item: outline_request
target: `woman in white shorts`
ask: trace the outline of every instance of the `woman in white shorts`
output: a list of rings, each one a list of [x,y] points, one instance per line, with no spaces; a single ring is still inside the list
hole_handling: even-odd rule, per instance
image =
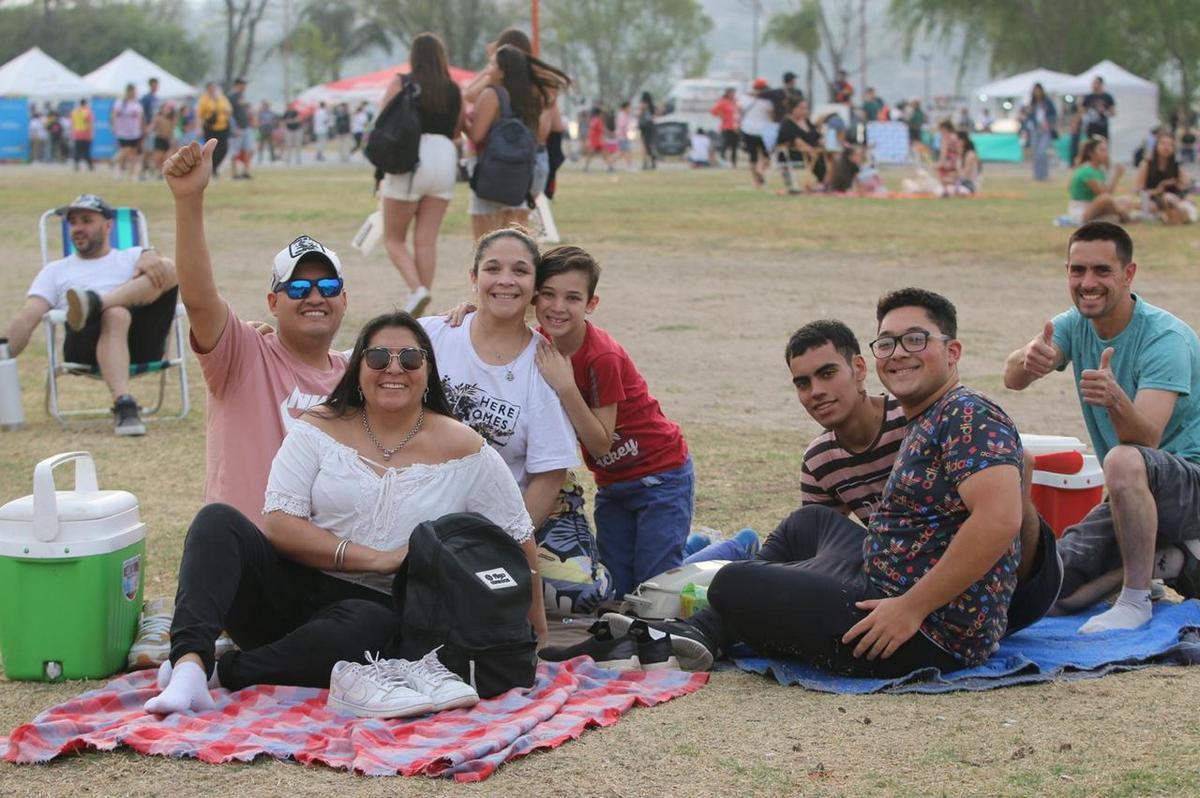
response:
[[[429,303],[436,264],[436,247],[441,224],[452,196],[456,179],[458,157],[455,142],[463,129],[463,106],[461,90],[450,77],[446,50],[440,38],[430,33],[422,33],[413,40],[410,50],[410,74],[406,77],[397,74],[388,87],[380,107],[385,107],[409,80],[420,86],[417,108],[423,130],[419,147],[419,163],[411,173],[386,175],[380,186],[384,223],[384,242],[390,258],[411,292],[405,310],[417,316]],[[413,223],[413,244],[411,252],[406,241],[409,225]]]

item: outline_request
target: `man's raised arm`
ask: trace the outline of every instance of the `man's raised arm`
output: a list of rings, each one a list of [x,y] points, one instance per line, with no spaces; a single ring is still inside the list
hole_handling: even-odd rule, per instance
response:
[[[179,149],[163,165],[163,175],[174,197],[176,224],[176,251],[175,266],[181,299],[187,311],[192,334],[201,353],[211,351],[217,344],[227,321],[228,309],[216,286],[204,226],[203,196],[212,174],[212,154],[217,142],[211,138],[202,146],[194,142]]]
[[[1053,342],[1054,324],[1047,320],[1041,335],[1037,336],[1024,346],[1012,352],[1005,361],[1004,386],[1013,390],[1022,390],[1059,367],[1064,359],[1062,353]]]

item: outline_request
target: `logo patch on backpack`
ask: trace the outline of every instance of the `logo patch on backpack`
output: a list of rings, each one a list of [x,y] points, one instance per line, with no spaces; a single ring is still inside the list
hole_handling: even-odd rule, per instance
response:
[[[508,571],[502,567],[478,572],[475,574],[490,590],[497,590],[507,588],[516,587],[517,583]]]

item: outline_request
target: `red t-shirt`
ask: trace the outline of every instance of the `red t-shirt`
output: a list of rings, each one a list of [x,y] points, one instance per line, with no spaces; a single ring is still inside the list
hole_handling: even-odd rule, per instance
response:
[[[710,114],[720,118],[720,131],[737,130],[736,116],[737,112],[737,106],[735,102],[722,96],[710,109]]]
[[[600,116],[595,116],[590,119],[588,130],[588,136],[589,146],[594,150],[600,150],[603,145],[605,133],[605,124]]]
[[[589,322],[583,345],[571,358],[577,387],[590,407],[597,408],[617,404],[617,413],[614,440],[609,454],[597,461],[584,448],[583,457],[598,486],[637,479],[681,467],[687,459],[688,451],[680,426],[664,415],[656,399],[649,394],[646,382],[625,350],[605,331]]]

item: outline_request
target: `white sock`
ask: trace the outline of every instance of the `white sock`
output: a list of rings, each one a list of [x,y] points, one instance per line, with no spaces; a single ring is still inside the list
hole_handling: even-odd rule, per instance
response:
[[[156,714],[169,714],[188,710],[199,711],[213,709],[215,705],[209,693],[206,674],[201,666],[191,661],[184,661],[169,671],[167,687],[157,696],[147,701],[144,707],[146,712]],[[164,668],[160,667],[159,678],[164,676]]]
[[[1152,615],[1151,590],[1135,590],[1124,586],[1116,603],[1108,610],[1095,616],[1079,628],[1079,634],[1091,634],[1114,630],[1131,630],[1141,627],[1150,621]]]
[[[171,679],[172,671],[172,663],[168,660],[161,664],[156,677],[156,687],[160,692],[166,689]],[[207,683],[209,690],[220,689],[221,686],[218,675],[218,666],[214,663],[214,671]]]

